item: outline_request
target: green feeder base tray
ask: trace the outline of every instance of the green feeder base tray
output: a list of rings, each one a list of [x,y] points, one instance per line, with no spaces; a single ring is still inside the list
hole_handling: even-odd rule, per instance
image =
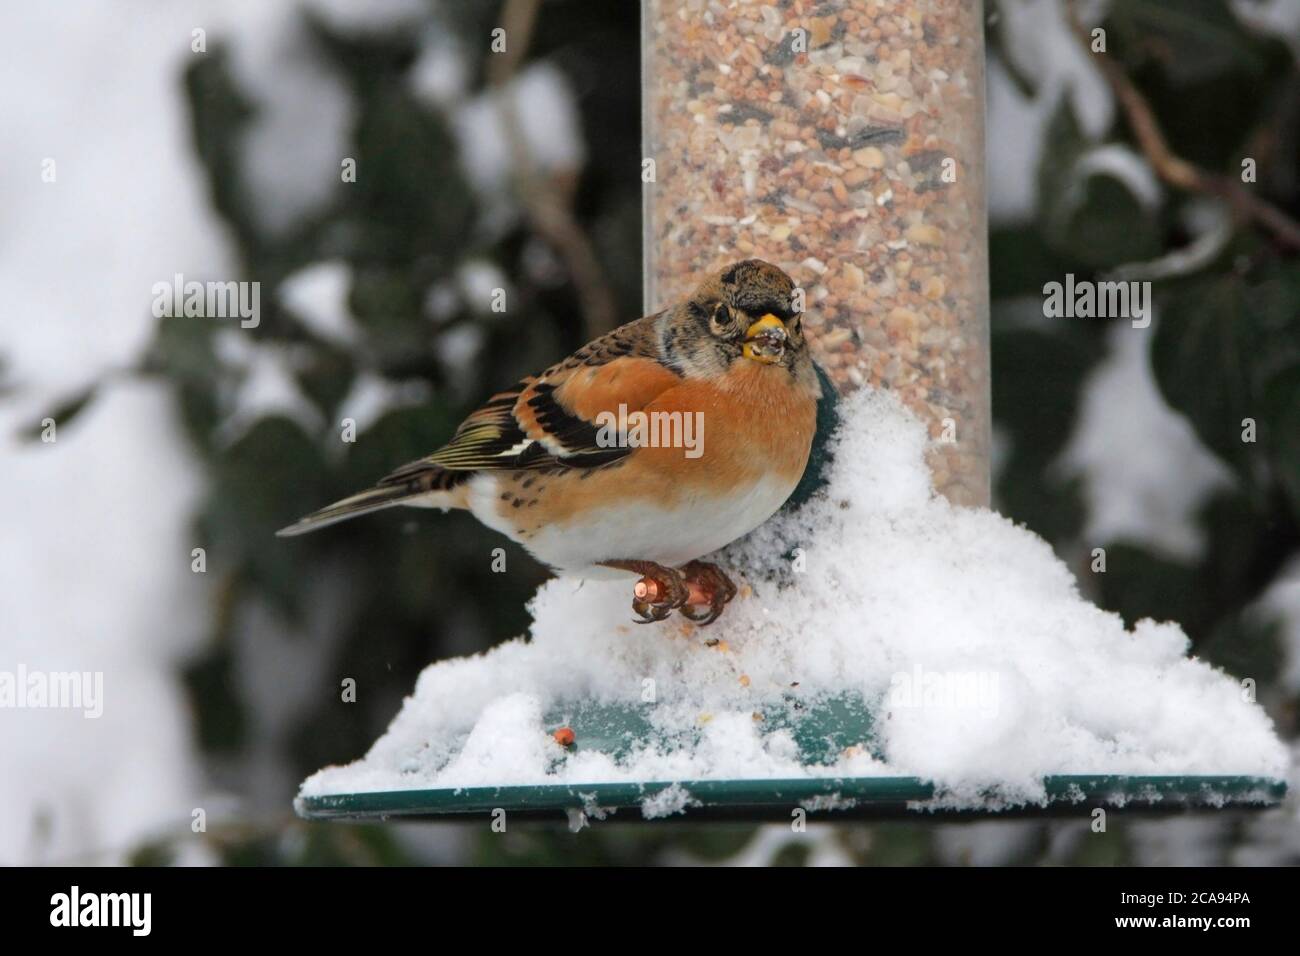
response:
[[[296,803],[299,814],[308,819],[461,818],[504,810],[513,817],[555,818],[579,811],[600,820],[611,811],[621,811],[615,820],[641,822],[643,802],[677,785],[689,796],[669,795],[679,797],[686,820],[789,820],[795,808],[827,818],[966,818],[991,815],[1006,816],[1076,815],[1098,807],[1159,813],[1227,807],[1266,808],[1283,800],[1287,783],[1275,778],[1223,775],[1134,776],[1072,773],[1045,777],[1046,801],[1031,805],[1008,803],[992,791],[974,809],[945,806],[932,782],[909,776],[695,780],[616,783],[517,785],[343,793],[304,797]],[[805,767],[827,766],[848,747],[860,745],[881,758],[873,730],[876,718],[870,702],[854,693],[802,701],[792,696],[761,709],[764,726],[789,731]],[[652,706],[581,700],[556,705],[544,716],[547,727],[569,726],[575,733],[574,751],[599,751],[621,764],[640,742],[659,738],[650,719]],[[683,813],[670,813],[654,819],[683,820]]]
[[[554,818],[576,810],[596,818],[610,811],[633,811],[622,816],[626,822],[642,822],[641,804],[670,787],[679,786],[689,795],[683,813],[656,818],[670,820],[768,820],[788,822],[795,808],[803,808],[808,815],[837,819],[932,818],[957,819],[991,815],[1005,817],[1077,815],[1097,807],[1163,813],[1212,808],[1265,808],[1280,803],[1287,789],[1283,780],[1236,776],[1163,776],[1057,775],[1046,778],[1047,803],[1040,805],[997,805],[960,809],[926,806],[936,793],[932,784],[915,777],[868,777],[770,780],[713,780],[669,782],[484,787],[347,793],[303,797],[297,811],[306,819],[385,820],[391,818],[461,818],[503,810],[512,816]]]
[[[561,817],[570,812],[584,812],[596,820],[615,809],[623,821],[641,822],[643,802],[676,785],[689,796],[680,796],[685,819],[769,819],[788,822],[794,809],[801,808],[810,816],[841,818],[1025,816],[1066,816],[1101,807],[1155,813],[1214,808],[1264,808],[1280,803],[1288,788],[1284,780],[1259,777],[1180,775],[1176,777],[1128,777],[1111,774],[1064,774],[1044,779],[1047,800],[1040,804],[1007,804],[991,792],[978,808],[953,808],[937,800],[934,784],[916,777],[823,777],[788,779],[658,780],[642,783],[542,784],[535,786],[472,787],[344,793],[303,797],[297,811],[308,819],[455,818],[504,810],[513,817]],[[847,747],[865,747],[880,757],[873,729],[876,718],[868,701],[854,694],[807,700],[792,710],[788,701],[776,702],[762,713],[764,725],[790,731],[804,766],[827,766]],[[577,736],[574,750],[594,750],[622,763],[639,741],[656,739],[649,706],[586,700],[557,705],[546,714],[547,727],[570,726]],[[682,819],[680,812],[655,819]]]

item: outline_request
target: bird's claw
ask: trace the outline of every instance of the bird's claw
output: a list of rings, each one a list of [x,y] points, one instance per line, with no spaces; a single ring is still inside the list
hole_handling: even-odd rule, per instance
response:
[[[714,621],[721,615],[725,602],[715,604],[711,602],[703,606],[702,610],[697,611],[694,605],[683,605],[679,610],[682,615],[700,627],[706,626]]]
[[[672,613],[672,608],[662,605],[651,604],[634,598],[631,606],[638,617],[634,622],[643,624],[661,621],[668,617]]]
[[[716,620],[737,592],[735,585],[717,565],[693,560],[681,569],[691,594],[690,600],[679,608],[682,615],[701,627],[706,626]]]
[[[633,610],[640,616],[639,624],[661,621],[668,617],[673,609],[682,608],[690,597],[690,592],[681,574],[671,568],[661,567],[656,570],[645,574],[634,586]]]
[[[698,626],[705,626],[715,621],[738,591],[725,573],[715,565],[693,560],[679,570],[641,560],[605,561],[606,566],[634,572],[642,575],[634,586],[633,610],[637,616],[636,623],[650,623],[665,620],[675,609]]]

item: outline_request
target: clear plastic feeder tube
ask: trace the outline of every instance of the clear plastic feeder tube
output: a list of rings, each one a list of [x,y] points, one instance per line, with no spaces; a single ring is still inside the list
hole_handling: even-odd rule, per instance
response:
[[[756,256],[785,268],[805,293],[805,324],[816,358],[841,394],[865,385],[892,390],[926,422],[934,441],[929,459],[937,489],[957,504],[988,504],[990,407],[986,217],[983,166],[984,93],[982,4],[977,0],[797,0],[770,3],[733,0],[644,0],[642,30],[645,158],[645,255],[646,307],[652,312],[686,295],[702,273],[734,260]]]

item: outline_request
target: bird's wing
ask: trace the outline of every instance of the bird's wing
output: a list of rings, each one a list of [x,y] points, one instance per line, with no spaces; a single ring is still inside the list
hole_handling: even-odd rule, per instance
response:
[[[380,484],[403,483],[428,470],[463,472],[564,467],[589,468],[619,460],[632,451],[623,444],[601,443],[599,415],[604,411],[616,415],[641,409],[664,391],[680,383],[680,376],[659,361],[652,316],[617,328],[537,376],[525,378],[513,388],[493,396],[462,423],[449,443],[429,456],[398,469]]]

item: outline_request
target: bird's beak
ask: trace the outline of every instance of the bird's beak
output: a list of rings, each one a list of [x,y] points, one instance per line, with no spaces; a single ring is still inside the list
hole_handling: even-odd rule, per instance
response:
[[[745,357],[764,364],[771,364],[779,361],[783,354],[788,338],[785,327],[781,320],[771,313],[766,313],[746,329],[743,353]]]

